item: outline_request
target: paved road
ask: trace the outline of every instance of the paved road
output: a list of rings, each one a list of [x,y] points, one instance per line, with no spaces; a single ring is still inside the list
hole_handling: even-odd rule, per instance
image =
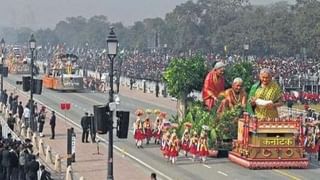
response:
[[[163,179],[181,179],[185,180],[218,179],[246,179],[281,179],[318,179],[320,176],[320,172],[317,165],[312,165],[310,169],[302,170],[249,170],[247,169],[232,163],[227,159],[209,159],[206,164],[194,163],[189,159],[182,157],[179,159],[176,165],[172,165],[164,160],[161,155],[158,145],[153,145],[147,146],[143,149],[136,149],[132,134],[130,132],[128,140],[120,140],[115,137],[115,141],[114,145],[127,152],[143,163],[143,164],[136,162],[142,166],[147,166],[156,169]],[[85,111],[92,112],[93,110],[92,105],[107,103],[107,94],[86,92],[76,93],[73,92],[65,93],[44,89],[42,95],[35,95],[35,99],[36,99],[50,106],[60,113],[64,113],[59,108],[59,104],[62,102],[70,102],[72,105],[72,110],[67,113],[67,118],[79,124],[80,122],[80,118]],[[157,108],[170,113],[171,114],[175,114],[175,102],[162,98],[157,99],[148,94],[144,94],[136,91],[130,91],[126,88],[122,88],[120,94],[121,104],[119,109],[130,110],[130,118],[130,131],[134,120],[134,111],[138,108]],[[17,80],[21,80],[21,76],[15,75],[11,75],[5,80],[14,86]]]

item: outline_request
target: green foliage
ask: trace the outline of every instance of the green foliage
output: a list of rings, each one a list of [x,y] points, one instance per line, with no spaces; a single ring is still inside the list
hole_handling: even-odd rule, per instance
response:
[[[194,101],[191,106],[188,107],[187,112],[183,120],[179,122],[179,126],[177,132],[179,137],[181,137],[183,133],[184,129],[183,125],[187,122],[192,123],[192,131],[196,131],[198,134],[201,132],[204,125],[209,127],[208,136],[208,140],[209,148],[231,148],[231,143],[225,143],[225,141],[233,139],[237,137],[237,120],[241,113],[241,107],[236,107],[229,111],[224,112],[222,115],[218,115],[216,112],[220,104],[220,101],[209,113],[204,106],[202,102],[198,101]]]
[[[226,68],[225,76],[227,81],[231,83],[232,83],[235,78],[238,77],[242,78],[244,82],[244,90],[245,88],[246,92],[249,92],[252,85],[254,81],[253,76],[253,67],[251,63],[249,62],[239,62],[241,63],[236,63]]]
[[[173,59],[165,70],[163,76],[163,78],[167,85],[168,90],[170,94],[171,95],[179,99],[187,98],[185,97],[193,90],[201,90],[203,82],[204,73],[206,72],[205,69],[205,65],[204,60],[203,58],[199,56],[194,56],[196,57],[186,58],[175,58]]]

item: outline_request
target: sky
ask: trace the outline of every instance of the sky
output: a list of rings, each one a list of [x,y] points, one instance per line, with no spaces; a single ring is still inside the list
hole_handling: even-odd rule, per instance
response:
[[[8,26],[17,28],[22,27],[28,27],[33,29],[46,28],[54,28],[57,23],[67,17],[72,17],[81,16],[89,18],[95,15],[103,15],[107,16],[110,22],[121,22],[126,25],[131,25],[136,21],[142,20],[146,18],[152,18],[159,17],[164,18],[166,13],[170,12],[178,5],[188,0],[0,0],[0,27]],[[280,0],[250,0],[255,4],[263,4],[276,2]],[[295,2],[295,0],[286,0],[290,2]]]

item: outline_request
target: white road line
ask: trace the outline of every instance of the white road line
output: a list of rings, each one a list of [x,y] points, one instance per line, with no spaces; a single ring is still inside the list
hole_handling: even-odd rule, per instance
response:
[[[225,176],[227,176],[229,175],[221,171],[218,171],[216,172]]]
[[[201,164],[205,167],[211,169],[211,167],[205,164]]]
[[[113,149],[114,148],[118,151],[125,154],[127,156],[131,158],[144,166],[150,170],[156,173],[160,176],[168,180],[174,180],[168,176],[160,171],[154,168],[148,164],[144,162],[136,157],[127,152],[123,152],[121,148],[115,145],[113,145]],[[77,124],[67,117],[65,119],[70,123],[78,127],[78,128],[82,128],[81,127],[79,124]],[[107,145],[108,143],[108,141],[107,140],[103,138],[98,135],[97,137],[100,139],[102,139]],[[61,113],[57,111],[56,110],[56,114],[62,117],[64,117],[65,116]],[[22,95],[27,96],[23,91],[19,90],[18,90]],[[35,98],[39,103],[44,104],[43,102],[36,98]],[[53,110],[55,110],[49,106],[47,106],[48,109]],[[10,83],[6,83],[10,86],[13,87]]]

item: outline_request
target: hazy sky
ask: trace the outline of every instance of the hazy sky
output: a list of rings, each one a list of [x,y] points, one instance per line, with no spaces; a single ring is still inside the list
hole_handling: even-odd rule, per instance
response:
[[[23,27],[30,27],[34,29],[48,27],[53,28],[60,20],[64,20],[66,17],[77,16],[83,16],[87,18],[97,15],[106,15],[111,22],[122,22],[126,25],[132,25],[134,21],[142,20],[145,18],[164,17],[165,14],[173,10],[175,6],[187,1],[188,0],[0,0],[0,26]],[[278,0],[250,0],[255,3],[262,4],[280,1]],[[295,0],[287,0],[291,2],[295,2]]]

